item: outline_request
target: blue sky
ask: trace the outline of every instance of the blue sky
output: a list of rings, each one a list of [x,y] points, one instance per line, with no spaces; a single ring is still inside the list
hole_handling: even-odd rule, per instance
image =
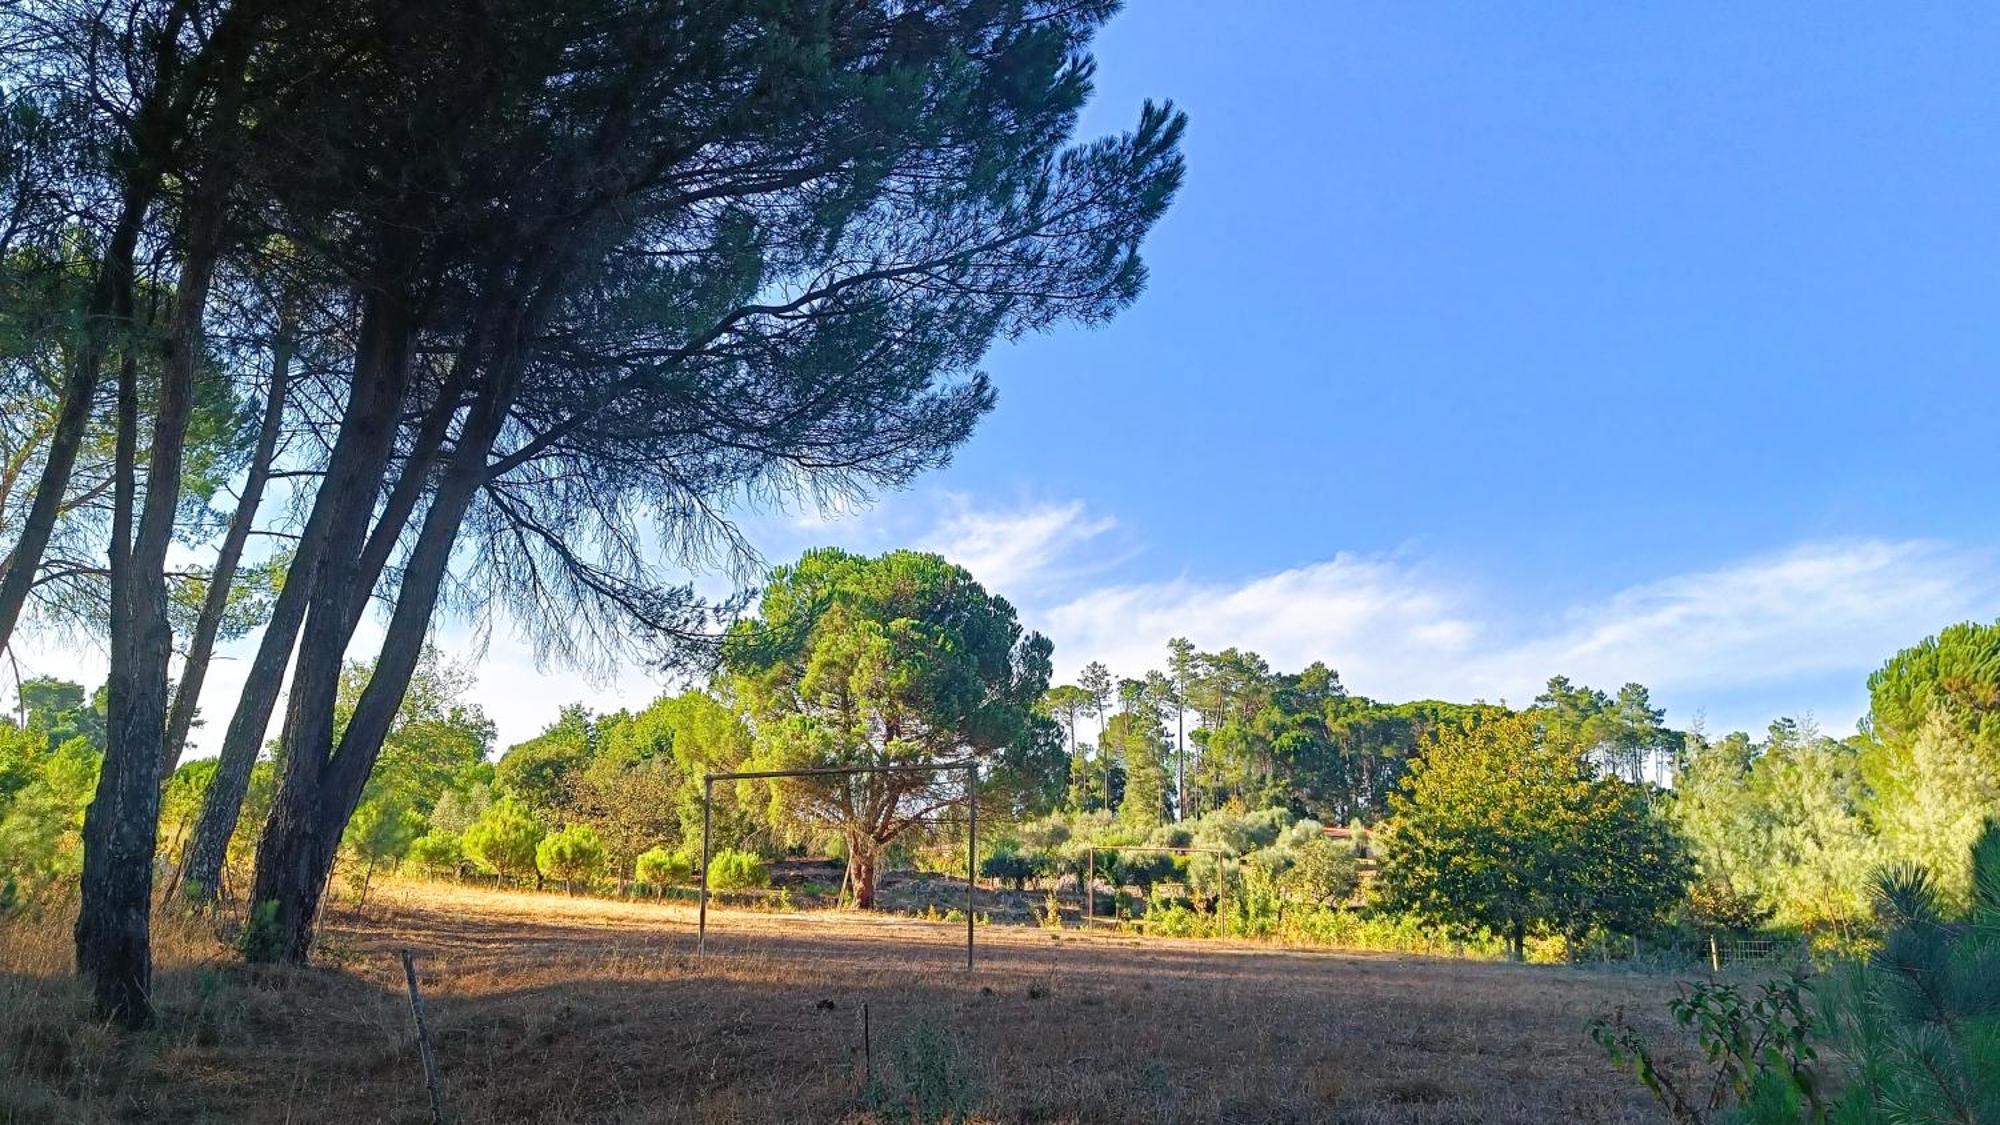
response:
[[[1001,405],[949,468],[845,517],[749,512],[751,535],[774,562],[814,543],[933,546],[964,562],[1055,640],[1061,673],[1095,657],[1136,674],[1173,634],[1263,650],[1282,669],[1323,658],[1364,694],[1525,700],[1557,671],[1603,687],[1641,679],[1683,724],[1700,712],[1714,731],[1809,711],[1844,732],[1865,708],[1865,673],[1896,649],[1956,619],[2000,617],[2000,492],[1994,486],[2000,343],[2000,7],[1973,5],[1379,5],[1157,1],[1132,4],[1103,34],[1087,135],[1129,127],[1143,98],[1171,98],[1190,114],[1187,188],[1146,247],[1152,286],[1116,323],[1007,344],[988,358]],[[536,667],[502,629],[488,651],[479,695],[510,741],[533,733],[565,699],[638,706],[657,686],[634,668],[599,682]],[[237,676],[219,669],[210,710],[226,710]]]
[[[1865,673],[1896,648],[1963,616],[2000,615],[1993,419],[2000,412],[2000,8],[1968,6],[1133,4],[1101,38],[1091,132],[1123,127],[1141,98],[1170,96],[1190,113],[1188,186],[1147,247],[1153,286],[1133,310],[1095,333],[1064,332],[996,352],[1001,407],[950,468],[859,522],[923,522],[900,509],[1020,520],[1018,545],[1048,531],[1051,512],[1073,520],[1050,541],[1052,581],[1020,598],[1055,638],[1064,669],[1099,653],[1142,660],[1156,637],[1120,641],[1121,614],[1139,633],[1169,626],[1140,607],[1188,614],[1183,632],[1324,658],[1369,694],[1507,695],[1561,671],[1612,687],[1630,677],[1652,683],[1679,720],[1757,727],[1774,715],[1812,710],[1841,730],[1860,714]],[[1048,575],[1013,561],[997,577],[1037,584]],[[1267,590],[1205,629],[1230,594]],[[864,546],[890,537],[835,527]]]

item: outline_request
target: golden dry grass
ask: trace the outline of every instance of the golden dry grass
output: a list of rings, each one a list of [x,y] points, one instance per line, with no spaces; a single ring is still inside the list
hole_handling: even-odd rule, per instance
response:
[[[291,971],[245,969],[198,923],[165,922],[159,940],[161,1026],[131,1038],[83,1021],[62,923],[14,924],[0,933],[0,1117],[26,1121],[426,1121],[428,1111],[395,949],[416,949],[450,1110],[455,1121],[873,1121],[861,1092],[861,1007],[868,1005],[876,1070],[894,1082],[888,1056],[919,1020],[961,1042],[982,1120],[1016,1122],[1640,1122],[1660,1119],[1640,1089],[1612,1070],[1583,1034],[1588,1018],[1620,1004],[1668,1037],[1662,1009],[1671,981],[1628,974],[1067,933],[982,926],[977,971],[962,967],[963,926],[847,916],[712,911],[709,958],[693,960],[694,912],[686,908],[401,883],[376,894],[364,911],[336,911],[321,941],[322,969]]]

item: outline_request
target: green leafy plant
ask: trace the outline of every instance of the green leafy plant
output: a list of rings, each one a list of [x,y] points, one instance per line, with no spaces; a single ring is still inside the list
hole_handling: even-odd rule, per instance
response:
[[[465,853],[495,873],[497,883],[501,877],[532,872],[536,869],[537,847],[543,836],[543,828],[526,807],[511,797],[494,803],[466,830],[463,840]]]
[[[1592,1021],[1588,1034],[1617,1064],[1633,1073],[1677,1122],[1691,1125],[1737,1119],[1737,1109],[1747,1110],[1750,1120],[1760,1122],[1825,1120],[1814,1042],[1816,1028],[1808,979],[1801,970],[1747,992],[1734,983],[1688,983],[1668,1006],[1676,1022],[1694,1033],[1711,1068],[1706,1080],[1692,1083],[1677,1082],[1658,1062],[1642,1035],[1624,1019],[1623,1011]]]
[[[663,897],[665,888],[685,884],[691,880],[694,866],[686,856],[656,846],[639,854],[635,861],[635,872],[639,880],[658,888]]]
[[[727,849],[712,856],[709,869],[709,886],[721,890],[735,890],[767,887],[770,882],[769,866],[763,858],[752,852],[733,849]]]
[[[414,841],[406,854],[406,859],[419,865],[429,876],[436,877],[445,871],[456,869],[464,857],[463,841],[461,835],[435,829]]]
[[[543,838],[536,847],[536,865],[546,876],[563,880],[566,893],[574,894],[574,883],[580,880],[587,884],[604,870],[605,850],[597,831],[586,825],[572,825]]]
[[[1025,890],[1026,881],[1041,874],[1041,866],[1034,857],[1023,854],[1010,845],[1002,845],[984,859],[979,868],[979,873],[986,878],[1011,881],[1017,891]]]

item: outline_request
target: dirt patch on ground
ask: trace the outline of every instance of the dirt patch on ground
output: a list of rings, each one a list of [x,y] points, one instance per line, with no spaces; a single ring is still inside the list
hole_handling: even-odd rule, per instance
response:
[[[960,1101],[988,1122],[1635,1122],[1660,1120],[1641,1090],[1613,1070],[1583,1035],[1586,1020],[1620,1005],[1670,1038],[1661,1014],[1671,981],[1627,974],[980,926],[976,969],[963,968],[963,925],[836,914],[712,910],[708,957],[695,960],[695,911],[678,903],[616,902],[433,885],[393,885],[359,912],[336,912],[320,941],[324,967],[302,972],[243,969],[196,926],[163,926],[160,1029],[130,1040],[86,1024],[54,923],[0,932],[0,1064],[7,1066],[0,1116],[12,1120],[420,1122],[429,1115],[395,951],[417,952],[450,1109],[456,1121],[871,1121]]]

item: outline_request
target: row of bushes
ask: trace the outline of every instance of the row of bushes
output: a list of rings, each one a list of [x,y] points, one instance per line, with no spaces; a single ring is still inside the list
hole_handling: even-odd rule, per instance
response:
[[[1093,866],[1099,880],[1115,887],[1136,887],[1146,895],[1158,884],[1179,884],[1206,901],[1241,894],[1246,886],[1269,886],[1288,902],[1336,906],[1351,901],[1359,883],[1359,866],[1353,844],[1330,839],[1317,821],[1295,818],[1280,808],[1245,814],[1218,811],[1190,821],[1139,834],[1103,813],[1088,813],[1029,822],[996,845],[980,867],[983,876],[1013,882],[1018,890],[1033,882],[1080,877]],[[1204,849],[1192,855],[1168,851],[1118,850],[1124,848]]]
[[[561,881],[572,894],[579,885],[588,890],[615,874],[622,885],[623,874],[609,872],[608,853],[596,829],[579,823],[548,832],[520,803],[505,798],[492,804],[459,834],[436,829],[408,841],[398,858],[418,866],[432,877],[469,870],[501,878],[530,876]],[[709,884],[717,890],[742,890],[770,885],[769,863],[754,853],[727,848],[710,858]],[[688,856],[656,846],[636,856],[631,875],[639,882],[661,889],[692,883],[697,868]]]

